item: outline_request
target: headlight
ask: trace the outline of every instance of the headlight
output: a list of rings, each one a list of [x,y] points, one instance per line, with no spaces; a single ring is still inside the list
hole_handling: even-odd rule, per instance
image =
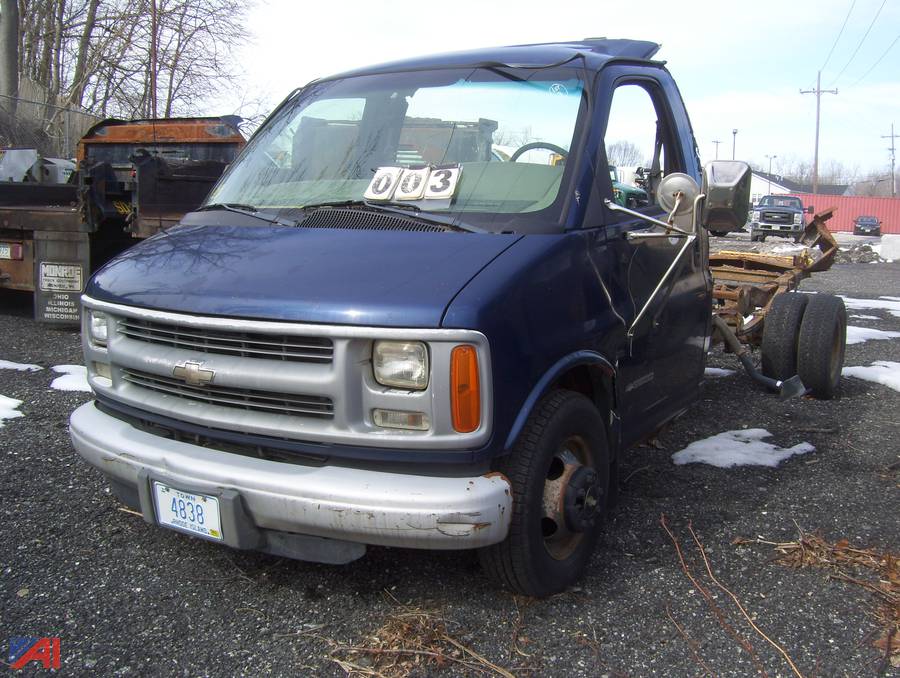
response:
[[[385,386],[414,390],[423,390],[428,386],[429,373],[428,350],[423,342],[376,341],[373,350],[373,361],[374,375],[377,382]]]
[[[800,213],[796,213],[794,216],[793,224],[798,225],[802,223],[802,216]]]
[[[108,320],[106,314],[102,312],[93,310],[88,310],[88,323],[90,338],[94,343],[102,346],[106,345],[108,338]]]
[[[752,220],[756,222],[760,222],[760,212],[756,211],[755,210],[752,214]]]

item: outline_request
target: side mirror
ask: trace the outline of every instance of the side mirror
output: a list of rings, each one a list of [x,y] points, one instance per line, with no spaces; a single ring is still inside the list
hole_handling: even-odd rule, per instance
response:
[[[704,170],[702,191],[706,196],[700,223],[709,230],[730,232],[741,229],[746,222],[749,209],[752,172],[747,162],[722,160],[710,162]]]
[[[814,206],[811,205],[807,207],[806,212],[810,214],[813,214],[814,212]]]
[[[675,216],[681,216],[692,212],[695,199],[701,190],[694,179],[685,173],[674,173],[664,176],[658,187],[656,197],[658,205],[669,214],[675,210]],[[679,193],[683,194],[681,202],[676,205],[676,197]]]

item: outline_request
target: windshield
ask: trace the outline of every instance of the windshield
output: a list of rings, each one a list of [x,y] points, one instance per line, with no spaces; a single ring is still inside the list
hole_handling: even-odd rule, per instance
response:
[[[795,197],[767,196],[760,201],[760,206],[772,206],[802,209],[802,204],[800,199]]]
[[[258,210],[289,215],[308,206],[323,202],[370,200],[413,205],[420,210],[491,231],[509,230],[533,232],[559,230],[566,194],[566,163],[584,106],[583,83],[576,69],[509,69],[503,72],[475,68],[360,76],[314,84],[300,92],[268,121],[208,197],[207,204],[250,204]]]

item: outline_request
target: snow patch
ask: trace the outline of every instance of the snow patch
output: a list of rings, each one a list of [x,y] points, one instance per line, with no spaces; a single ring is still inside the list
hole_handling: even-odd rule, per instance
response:
[[[715,378],[726,377],[731,375],[735,373],[735,370],[728,369],[722,368],[710,367],[706,367],[704,373],[705,377]]]
[[[900,337],[900,332],[892,331],[886,331],[875,329],[848,325],[846,328],[846,341],[847,345],[862,343],[868,340],[885,340]]]
[[[873,309],[878,310],[886,310],[895,316],[900,317],[900,300],[896,297],[882,296],[877,299],[871,299],[855,298],[840,296],[844,301],[845,305],[848,309],[857,310]]]
[[[35,364],[29,364],[17,363],[0,359],[0,369],[7,369],[19,371],[38,371],[44,369],[40,366]]]
[[[721,468],[729,468],[745,465],[775,467],[782,461],[792,456],[814,451],[814,446],[806,442],[800,443],[789,448],[780,448],[762,440],[773,435],[766,430],[757,428],[724,432],[708,438],[694,442],[684,449],[672,455],[672,461],[677,465],[693,463],[705,463]]]
[[[855,366],[843,368],[842,375],[865,380],[881,384],[900,392],[900,362],[886,361],[875,361],[869,366]]]
[[[895,260],[900,259],[900,235],[894,234],[883,234],[880,242],[878,246],[880,254],[885,260]]]
[[[882,319],[878,316],[866,315],[862,314],[858,315],[854,314],[849,316],[850,318],[868,320],[880,320]]]
[[[22,401],[0,395],[0,428],[4,428],[4,420],[17,418],[25,415],[17,409],[22,403]]]
[[[87,379],[86,367],[78,365],[60,365],[51,367],[53,371],[63,375],[54,379],[51,384],[51,388],[58,390],[69,391],[78,391],[91,392]]]

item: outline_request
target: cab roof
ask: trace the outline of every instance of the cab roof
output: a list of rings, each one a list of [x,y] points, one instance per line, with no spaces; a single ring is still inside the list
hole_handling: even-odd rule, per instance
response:
[[[589,38],[581,40],[553,43],[543,43],[498,47],[425,56],[371,66],[341,73],[326,79],[332,79],[362,75],[415,70],[454,68],[470,68],[479,66],[542,67],[584,59],[584,66],[590,70],[598,70],[611,60],[618,59],[650,61],[660,48],[660,44],[648,41],[622,39]]]

